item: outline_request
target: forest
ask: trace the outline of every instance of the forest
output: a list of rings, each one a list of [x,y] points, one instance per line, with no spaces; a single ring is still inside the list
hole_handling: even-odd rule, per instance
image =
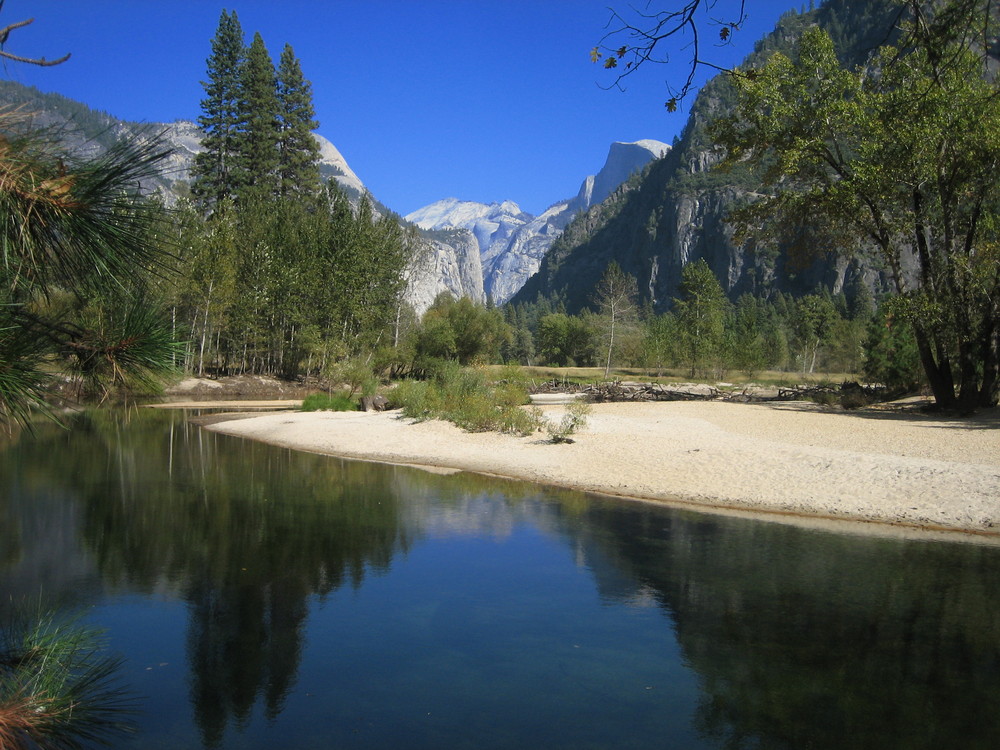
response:
[[[711,134],[729,155],[722,163],[771,192],[730,216],[738,232],[758,241],[785,231],[805,215],[823,219],[813,228],[847,243],[867,242],[894,283],[885,291],[860,282],[835,291],[821,286],[797,297],[778,291],[728,298],[704,260],[684,265],[674,298],[653,305],[613,260],[581,309],[558,290],[496,308],[443,294],[419,317],[405,299],[408,280],[425,246],[417,230],[367,196],[351,197],[319,175],[312,91],[291,46],[285,43],[276,66],[259,32],[248,43],[235,12],[223,11],[210,51],[199,124],[204,134],[187,195],[170,209],[133,189],[144,176],[155,174],[166,155],[155,139],[126,139],[98,158],[73,157],[53,139],[4,114],[9,147],[19,160],[5,159],[7,215],[0,324],[0,402],[7,422],[22,422],[50,401],[52,387],[100,401],[120,392],[147,392],[180,373],[269,375],[326,385],[361,366],[376,380],[430,376],[450,363],[599,367],[607,378],[623,367],[693,379],[754,378],[769,370],[794,376],[822,374],[883,384],[894,394],[929,387],[940,405],[966,410],[997,403],[999,265],[996,254],[995,118],[972,118],[977,102],[993,104],[994,83],[969,77],[983,66],[971,39],[957,33],[980,6],[963,0],[924,32],[911,22],[913,52],[899,63],[888,47],[872,62],[889,71],[873,85],[862,69],[850,68],[815,34],[736,79],[732,110],[712,125]],[[924,87],[921,129],[905,153],[887,150],[912,87]],[[797,111],[784,103],[822,82],[818,112]],[[820,116],[839,119],[837,132],[807,142],[808,123]],[[917,277],[902,270],[914,248]],[[951,54],[946,65],[932,54],[939,48]],[[26,216],[42,217],[22,233]],[[818,84],[808,71],[823,71]]]

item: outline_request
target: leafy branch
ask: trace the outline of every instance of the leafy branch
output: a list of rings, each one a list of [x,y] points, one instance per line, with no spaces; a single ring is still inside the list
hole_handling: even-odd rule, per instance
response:
[[[679,8],[647,13],[631,9],[637,18],[633,22],[614,9],[606,28],[610,29],[590,53],[591,61],[597,63],[603,60],[603,68],[620,70],[613,83],[606,87],[624,90],[623,84],[626,78],[647,63],[670,64],[670,53],[663,51],[666,40],[679,39],[691,52],[687,65],[687,73],[683,83],[678,89],[667,85],[671,97],[664,103],[667,110],[674,113],[679,103],[695,88],[695,77],[699,68],[706,67],[730,73],[730,69],[714,64],[702,56],[702,37],[700,29],[699,12],[709,13],[716,4],[715,0],[687,0]],[[728,18],[708,17],[709,24],[718,27],[719,44],[730,44],[734,32],[739,31],[746,20],[745,0],[739,0],[738,6]],[[624,37],[625,44],[615,46],[614,42]]]

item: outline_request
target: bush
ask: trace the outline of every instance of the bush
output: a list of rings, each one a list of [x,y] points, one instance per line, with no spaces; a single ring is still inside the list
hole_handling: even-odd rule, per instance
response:
[[[357,410],[357,404],[346,394],[339,394],[331,395],[324,393],[313,393],[305,398],[300,409],[303,411],[318,411],[322,410],[337,411],[352,411]]]
[[[588,417],[591,412],[591,407],[586,401],[575,400],[567,405],[566,411],[559,424],[547,423],[546,428],[552,443],[571,443],[574,441],[569,436],[586,427]]]
[[[542,425],[538,411],[521,408],[528,402],[527,391],[523,384],[512,378],[497,382],[489,382],[484,372],[473,368],[462,368],[454,363],[441,363],[433,379],[421,382],[405,381],[390,393],[391,404],[401,408],[404,416],[420,420],[437,418],[447,420],[468,431],[474,432],[489,431],[525,435],[531,434]]]
[[[363,396],[374,396],[380,384],[367,357],[356,356],[335,363],[327,367],[325,375],[333,384],[343,384],[349,388],[348,398],[352,398],[356,394]]]

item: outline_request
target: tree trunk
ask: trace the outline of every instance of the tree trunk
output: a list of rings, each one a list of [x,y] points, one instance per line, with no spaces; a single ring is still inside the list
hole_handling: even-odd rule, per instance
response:
[[[609,343],[604,378],[607,379],[609,375],[611,364],[613,346],[614,342],[615,322],[615,317],[612,312],[611,320],[611,324],[609,336]]]
[[[935,360],[931,347],[930,338],[922,328],[914,326],[919,355],[926,376],[936,403],[940,408],[954,408],[956,404],[955,390],[949,362],[945,356]]]

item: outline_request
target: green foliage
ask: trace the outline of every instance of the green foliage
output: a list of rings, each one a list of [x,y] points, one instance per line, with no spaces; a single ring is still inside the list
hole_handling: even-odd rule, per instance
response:
[[[499,310],[487,308],[474,303],[466,297],[456,300],[445,291],[435,301],[424,315],[416,336],[416,357],[419,364],[435,359],[453,360],[462,365],[499,361],[501,349],[511,342],[511,332]]]
[[[401,408],[404,416],[418,420],[439,419],[450,421],[465,430],[472,432],[494,431],[522,435],[531,434],[541,426],[538,412],[522,408],[528,401],[527,390],[516,378],[507,377],[490,383],[484,372],[475,368],[461,367],[453,362],[442,364],[431,381],[404,381],[389,393],[390,403]]]
[[[245,57],[238,82],[240,101],[242,108],[242,125],[237,142],[239,172],[236,177],[237,200],[252,196],[257,199],[268,199],[278,194],[279,131],[280,125],[277,92],[277,79],[275,67],[259,32],[254,35]]]
[[[299,60],[295,56],[292,47],[286,43],[280,58],[276,81],[276,91],[279,108],[278,163],[279,195],[296,195],[309,198],[315,195],[321,186],[318,166],[319,146],[312,133],[320,125],[314,118],[311,84],[304,78]]]
[[[326,206],[293,197],[222,204],[205,220],[192,210],[185,211],[178,230],[180,279],[171,293],[175,316],[189,333],[192,344],[187,361],[188,368],[200,373],[208,369],[283,375],[320,374],[342,359],[392,343],[403,313],[404,272],[412,251],[411,239],[391,216],[377,216],[365,197],[355,209],[335,186],[329,186]]]
[[[794,227],[808,226],[834,247],[870,246],[888,270],[897,297],[910,309],[909,318],[927,380],[939,405],[965,409],[996,404],[1000,387],[1000,316],[996,313],[1000,284],[997,232],[1000,216],[1000,188],[995,177],[1000,158],[1000,96],[962,19],[976,16],[978,4],[949,0],[929,22],[904,28],[907,44],[899,49],[886,47],[862,68],[844,68],[829,36],[818,28],[805,31],[792,57],[777,53],[752,75],[737,78],[740,96],[737,114],[720,120],[714,131],[732,163],[752,162],[770,194],[734,215],[744,235],[790,235]],[[906,270],[912,263],[916,278]]]
[[[112,387],[149,387],[170,368],[178,351],[150,296],[154,275],[166,273],[167,255],[160,233],[164,229],[162,205],[140,198],[139,183],[155,174],[167,152],[154,140],[125,138],[100,156],[84,158],[71,154],[13,113],[0,116],[3,145],[0,158],[0,421],[26,423],[31,409],[40,405],[55,372],[62,369],[100,384],[102,394]]]
[[[643,329],[642,356],[641,362],[645,366],[654,370],[660,376],[666,368],[674,364],[679,358],[679,337],[676,317],[670,313],[651,316],[645,322]]]
[[[356,394],[362,397],[374,396],[379,386],[379,381],[372,368],[370,356],[357,355],[335,363],[327,368],[324,372],[324,376],[333,384],[343,384],[348,386],[348,398],[353,398]]]
[[[719,282],[705,261],[700,259],[683,267],[679,289],[680,296],[675,300],[681,358],[688,367],[692,377],[699,373],[705,373],[718,364],[722,354],[724,326],[728,306],[728,302]]]
[[[299,410],[308,412],[315,411],[356,411],[358,407],[356,402],[352,399],[353,393],[330,394],[324,393],[315,393],[307,395],[303,402]]]
[[[256,32],[248,48],[244,48],[243,34],[236,13],[223,11],[208,61],[208,76],[199,124],[205,133],[202,143],[204,151],[197,155],[192,173],[192,191],[203,211],[214,211],[228,200],[241,204],[284,196],[314,202],[320,189],[319,148],[311,132],[319,125],[314,119],[311,88],[290,45],[284,46],[277,71],[260,34]]]
[[[571,366],[591,366],[596,360],[596,346],[595,333],[588,321],[578,316],[573,316],[562,313],[551,313],[544,316],[539,320],[536,338],[538,355],[541,362],[562,367]]]
[[[592,410],[590,404],[581,400],[575,400],[567,404],[564,414],[557,425],[550,421],[546,423],[546,429],[552,443],[570,443],[574,442],[569,436],[578,432],[586,427],[588,418]]]
[[[638,290],[635,277],[624,273],[616,261],[612,261],[607,267],[595,290],[595,300],[601,316],[606,320],[605,331],[606,348],[605,371],[606,379],[611,368],[616,341],[616,329],[635,315]]]
[[[38,748],[42,750],[81,750],[96,744],[107,745],[133,729],[126,717],[135,711],[135,702],[118,683],[121,659],[106,653],[104,640],[99,632],[75,622],[58,621],[48,614],[27,615],[20,612],[0,628],[0,748]]]
[[[243,114],[239,85],[245,54],[242,30],[236,12],[229,13],[223,9],[216,35],[212,41],[212,53],[208,59],[207,81],[203,83],[207,97],[201,101],[202,112],[197,122],[205,134],[202,143],[204,151],[196,155],[192,175],[192,192],[203,207],[212,208],[224,201],[235,197],[238,182],[239,140]]]
[[[742,295],[732,310],[727,321],[727,330],[732,338],[730,364],[750,379],[758,372],[766,368],[769,362],[766,332],[767,322],[765,308],[759,301],[747,295]]]
[[[915,338],[904,313],[900,313],[898,300],[889,299],[875,314],[868,325],[867,336],[864,346],[865,355],[864,376],[870,382],[883,384],[895,393],[913,392],[919,389],[925,382]]]

